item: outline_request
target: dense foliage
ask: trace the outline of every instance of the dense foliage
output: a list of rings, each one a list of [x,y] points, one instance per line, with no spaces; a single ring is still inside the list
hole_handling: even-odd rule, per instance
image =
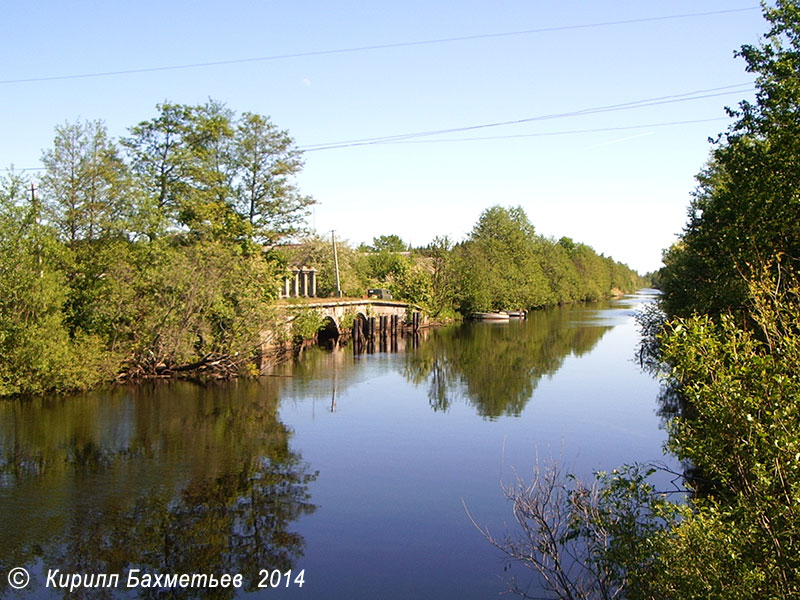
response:
[[[122,378],[204,372],[220,376],[246,371],[259,346],[259,332],[269,323],[282,264],[262,252],[262,243],[281,240],[300,231],[310,199],[299,194],[291,180],[302,164],[290,138],[263,116],[246,113],[239,116],[212,100],[203,106],[159,105],[157,117],[130,128],[130,136],[117,143],[110,139],[102,122],[76,122],[57,126],[53,147],[43,153],[44,173],[34,182],[12,172],[0,181],[0,352],[0,395],[86,388],[99,382]]]
[[[787,290],[776,291],[776,280],[767,278],[749,284],[749,298],[755,303],[749,314],[758,328],[754,331],[743,329],[729,314],[714,320],[705,315],[673,321],[662,336],[663,355],[671,366],[671,376],[679,385],[686,408],[671,423],[670,449],[694,468],[696,496],[693,509],[662,543],[660,566],[664,575],[656,580],[659,595],[667,590],[686,598],[722,598],[734,596],[746,598],[800,598],[800,444],[800,288],[794,275],[782,273]]]
[[[631,291],[644,286],[644,280],[635,272],[626,266],[602,255],[598,255],[592,248],[564,237],[556,241],[537,235],[522,207],[508,208],[495,206],[484,211],[467,240],[455,247],[453,259],[456,287],[455,295],[458,308],[465,314],[477,311],[527,309],[567,302],[602,299],[614,294]]]
[[[744,46],[738,54],[746,60],[748,71],[757,74],[756,103],[743,102],[735,112],[736,122],[717,144],[707,168],[702,172],[682,240],[667,252],[660,278],[668,318],[658,342],[671,388],[680,396],[677,415],[671,420],[669,448],[691,467],[692,505],[667,533],[656,540],[658,561],[629,594],[633,598],[800,598],[800,372],[800,290],[797,267],[800,260],[800,124],[800,5],[794,0],[780,0],[763,11],[771,27],[760,46]]]
[[[800,10],[795,1],[778,1],[776,8],[764,10],[771,27],[761,46],[744,45],[738,54],[746,60],[748,71],[757,75],[756,104],[743,102],[738,110],[729,111],[738,120],[719,140],[706,167],[698,177],[699,184],[690,207],[688,220],[681,240],[665,254],[665,267],[660,275],[664,296],[664,308],[670,316],[688,316],[695,311],[716,316],[728,311],[746,312],[748,303],[748,280],[758,277],[763,266],[779,256],[794,261],[800,260],[800,135],[800,121],[797,110],[800,92]]]
[[[691,503],[677,508],[672,524],[647,540],[654,550],[645,569],[633,556],[623,561],[630,580],[626,593],[629,598],[800,598],[800,350],[800,288],[797,269],[800,258],[800,122],[800,7],[795,0],[779,0],[773,8],[765,6],[764,13],[771,27],[761,46],[744,46],[738,54],[746,60],[748,71],[757,74],[757,102],[741,104],[738,111],[731,111],[738,120],[719,141],[706,168],[701,174],[683,237],[665,256],[665,267],[660,274],[667,318],[657,342],[671,397],[679,398],[670,426],[669,449],[688,465]]]
[[[664,313],[644,315],[645,331],[652,336],[645,344],[664,375],[664,409],[669,431],[668,448],[686,465],[684,500],[675,500],[653,488],[642,468],[628,466],[600,476],[594,486],[554,479],[552,469],[543,471],[533,484],[507,490],[523,535],[489,540],[539,574],[546,587],[558,598],[699,599],[800,598],[800,269],[800,31],[800,4],[795,0],[778,0],[773,7],[763,5],[770,29],[760,46],[744,46],[738,54],[757,77],[756,103],[743,102],[732,114],[737,121],[717,142],[690,206],[688,221],[680,241],[665,253],[665,266],[657,275]]]
[[[653,567],[640,574],[627,594],[632,598],[800,598],[800,460],[800,292],[797,271],[800,250],[800,130],[797,108],[800,104],[800,7],[795,0],[780,0],[763,11],[771,27],[760,46],[744,46],[738,54],[746,60],[748,71],[757,74],[756,103],[743,102],[732,114],[738,120],[718,142],[707,168],[702,172],[682,240],[667,252],[661,277],[667,321],[658,341],[671,390],[679,394],[678,414],[671,420],[669,448],[691,467],[690,487],[695,493],[681,520],[652,541],[658,549]]]
[[[467,317],[476,312],[499,310],[525,310],[578,301],[592,301],[644,287],[647,281],[625,265],[597,253],[591,248],[565,237],[557,241],[539,236],[522,208],[494,206],[484,211],[467,239],[455,245],[448,238],[437,238],[426,247],[406,252],[407,245],[398,235],[382,235],[354,250],[341,241],[337,242],[341,286],[345,296],[360,296],[369,288],[387,288],[396,298],[419,304],[431,315],[439,320],[459,314]],[[314,265],[318,270],[318,291],[320,295],[331,295],[336,288],[331,240],[310,237],[300,247],[287,250],[291,263]]]
[[[70,293],[69,282],[61,266],[65,260],[65,249],[58,243],[54,230],[39,223],[39,210],[37,206],[24,206],[18,201],[25,193],[23,181],[13,175],[5,180],[5,191],[0,196],[0,354],[0,395],[45,391],[49,389],[61,390],[88,386],[97,381],[100,341],[81,332],[71,335],[64,318],[63,308]]]

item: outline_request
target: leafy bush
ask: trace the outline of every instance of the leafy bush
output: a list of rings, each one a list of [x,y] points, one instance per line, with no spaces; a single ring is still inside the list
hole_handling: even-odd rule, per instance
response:
[[[292,336],[295,343],[299,343],[305,340],[313,338],[324,325],[324,317],[315,310],[311,309],[303,309],[297,311],[291,323]]]

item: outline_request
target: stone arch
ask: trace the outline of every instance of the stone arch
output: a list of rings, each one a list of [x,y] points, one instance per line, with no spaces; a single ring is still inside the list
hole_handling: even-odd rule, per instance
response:
[[[317,333],[317,341],[322,344],[327,343],[334,342],[339,338],[340,332],[339,325],[333,315],[325,315],[322,326],[320,328]]]
[[[361,336],[365,338],[368,334],[368,317],[361,311],[357,311],[355,315],[354,326],[359,326],[361,332]]]

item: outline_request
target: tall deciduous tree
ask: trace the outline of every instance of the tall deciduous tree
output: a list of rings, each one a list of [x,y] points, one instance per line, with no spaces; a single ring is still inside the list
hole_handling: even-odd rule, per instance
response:
[[[190,110],[189,106],[165,103],[157,105],[159,115],[148,121],[143,121],[130,129],[130,137],[123,139],[122,144],[127,148],[131,161],[131,169],[144,190],[137,207],[141,233],[152,239],[177,226],[181,199],[187,191],[190,148],[188,141]]]
[[[313,199],[300,193],[292,179],[303,166],[301,156],[288,132],[279,129],[266,117],[249,112],[243,114],[237,123],[234,156],[236,172],[234,196],[237,212],[248,221],[255,237],[261,241],[271,243],[300,232],[302,223],[307,215],[307,207],[313,203]]]
[[[373,243],[371,247],[372,251],[379,252],[383,251],[394,252],[403,252],[408,249],[408,245],[403,241],[401,237],[395,234],[391,234],[389,235],[383,235],[373,238]]]
[[[116,146],[108,137],[105,125],[100,121],[78,121],[56,127],[56,134],[53,148],[44,152],[42,159],[45,169],[41,184],[41,193],[62,238],[73,246],[81,240],[93,240],[120,232],[125,228],[124,221],[128,212],[128,189],[125,165],[120,158]]]
[[[314,200],[299,193],[293,179],[303,166],[300,154],[288,133],[277,128],[268,118],[252,113],[245,113],[240,117],[221,103],[212,100],[201,106],[162,104],[158,106],[159,115],[132,128],[130,137],[123,141],[132,156],[133,169],[147,191],[139,211],[148,216],[141,221],[150,225],[149,238],[170,230],[187,230],[206,237],[241,240],[245,238],[271,243],[298,233],[306,216],[306,209]]]

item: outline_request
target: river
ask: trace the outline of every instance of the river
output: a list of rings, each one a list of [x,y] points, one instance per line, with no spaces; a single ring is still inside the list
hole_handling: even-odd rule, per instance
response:
[[[634,311],[654,297],[645,291],[604,303],[560,307],[532,313],[527,321],[439,328],[356,357],[350,347],[306,349],[298,361],[282,364],[261,380],[203,387],[185,382],[121,388],[69,397],[0,402],[0,595],[23,598],[61,598],[69,590],[52,588],[66,575],[119,574],[118,584],[79,592],[84,597],[158,597],[158,589],[141,587],[143,574],[242,575],[241,587],[189,588],[197,596],[377,599],[495,599],[505,588],[502,555],[481,536],[468,517],[500,534],[514,521],[499,482],[530,477],[535,461],[554,457],[580,478],[630,462],[671,461],[661,453],[666,435],[657,408],[659,383],[641,371],[634,358],[637,342]],[[32,579],[20,592],[10,587],[5,576],[13,568],[24,568]],[[138,587],[124,588],[132,572]],[[257,588],[271,579],[278,589]]]

